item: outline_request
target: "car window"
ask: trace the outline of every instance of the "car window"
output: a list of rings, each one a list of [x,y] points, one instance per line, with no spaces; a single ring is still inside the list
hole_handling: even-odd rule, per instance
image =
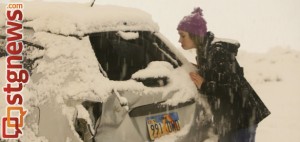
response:
[[[181,65],[181,63],[171,51],[167,47],[164,43],[151,32],[138,32],[138,37],[131,39],[124,39],[116,32],[106,32],[102,33],[97,33],[89,35],[90,41],[99,63],[103,69],[106,73],[109,79],[114,80],[126,80],[130,79],[132,74],[141,69],[144,69],[150,62],[155,61],[166,61],[172,64],[175,68]]]

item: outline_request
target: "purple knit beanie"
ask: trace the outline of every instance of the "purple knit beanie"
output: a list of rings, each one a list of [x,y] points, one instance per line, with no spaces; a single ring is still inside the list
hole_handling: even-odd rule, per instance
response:
[[[194,7],[194,11],[191,14],[184,17],[180,22],[177,28],[177,30],[180,30],[185,31],[192,34],[200,36],[205,36],[206,32],[207,32],[207,28],[205,19],[203,18],[202,9],[199,7],[195,8]]]

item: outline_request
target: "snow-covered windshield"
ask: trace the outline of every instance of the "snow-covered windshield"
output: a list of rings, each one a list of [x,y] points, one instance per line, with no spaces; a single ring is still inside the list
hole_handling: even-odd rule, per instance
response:
[[[153,61],[166,61],[172,64],[174,68],[179,67],[182,63],[177,58],[163,42],[152,33],[143,31],[145,32],[138,32],[138,36],[134,38],[128,39],[124,38],[118,34],[120,32],[110,32],[96,33],[89,36],[91,44],[93,48],[97,58],[101,66],[106,73],[109,79],[114,80],[126,80],[130,79],[132,74],[138,71],[138,70],[146,68],[149,63]]]

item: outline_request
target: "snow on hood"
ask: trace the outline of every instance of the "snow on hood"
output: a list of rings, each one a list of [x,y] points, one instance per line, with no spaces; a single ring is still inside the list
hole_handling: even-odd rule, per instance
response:
[[[69,4],[61,3],[37,2],[24,2],[24,22],[24,26],[33,28],[36,31],[45,31],[58,34],[84,36],[82,35],[95,32],[110,31],[137,31],[135,30],[144,31],[158,31],[158,25],[152,21],[152,17],[147,13],[141,10],[133,8],[129,8],[117,6],[113,6],[105,5],[107,6],[94,5],[92,8],[84,4],[74,3],[67,3]],[[2,6],[0,24],[1,27],[5,25],[4,14],[4,6]]]

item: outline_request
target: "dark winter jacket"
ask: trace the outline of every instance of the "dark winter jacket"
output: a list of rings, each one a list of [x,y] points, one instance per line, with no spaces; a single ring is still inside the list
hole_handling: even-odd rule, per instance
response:
[[[257,124],[270,114],[270,112],[253,89],[245,78],[244,79],[243,69],[238,63],[235,57],[236,57],[239,46],[239,43],[233,43],[221,41],[213,42],[214,36],[212,33],[208,32],[206,36],[205,43],[204,47],[200,48],[197,52],[198,55],[197,60],[199,68],[199,73],[204,77],[205,81],[201,87],[201,93],[206,95],[211,106],[212,111],[214,116],[214,122],[219,133],[225,133],[233,130],[245,128]]]

